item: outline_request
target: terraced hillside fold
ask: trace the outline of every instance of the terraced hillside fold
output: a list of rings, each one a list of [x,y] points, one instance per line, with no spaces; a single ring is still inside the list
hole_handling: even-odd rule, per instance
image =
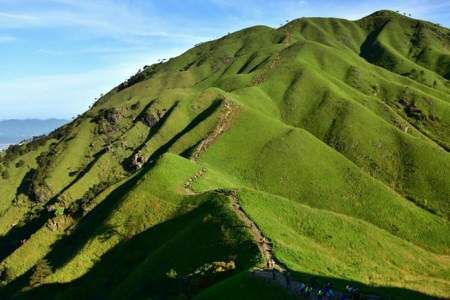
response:
[[[450,30],[429,22],[413,19],[388,11],[379,11],[357,21],[329,18],[300,18],[276,29],[265,26],[251,27],[199,45],[179,56],[144,68],[99,99],[89,111],[46,136],[8,149],[0,154],[0,299],[206,299],[249,299],[298,298],[278,286],[248,274],[252,268],[265,267],[272,257],[299,281],[315,275],[322,281],[332,281],[338,290],[350,283],[381,299],[446,299],[450,294]]]

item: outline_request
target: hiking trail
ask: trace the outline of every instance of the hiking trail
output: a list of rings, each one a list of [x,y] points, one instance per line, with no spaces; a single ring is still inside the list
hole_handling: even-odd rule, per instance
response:
[[[233,209],[240,219],[247,225],[257,244],[265,260],[266,265],[274,261],[281,271],[285,270],[283,266],[277,261],[273,255],[272,243],[264,236],[262,232],[257,225],[247,214],[240,205],[237,191],[231,191],[229,196],[231,200],[232,206]]]
[[[231,190],[232,191],[216,190],[216,192],[226,195],[231,199],[232,207],[233,210],[241,220],[249,229],[258,246],[267,266],[274,261],[280,270],[284,272],[284,267],[282,267],[280,263],[276,261],[272,253],[272,244],[263,234],[259,228],[243,210],[240,205],[237,191]],[[231,126],[231,122],[234,116],[238,111],[238,107],[234,104],[226,99],[225,98],[224,112],[221,116],[213,132],[208,135],[200,144],[196,149],[191,158],[192,162],[196,162],[202,153],[206,151],[210,145],[216,141],[218,137],[224,133]],[[184,186],[186,190],[189,194],[197,194],[193,189],[192,185],[203,176],[206,174],[207,169],[203,167],[191,177],[188,179]]]
[[[266,269],[255,271],[251,275],[259,277],[285,288],[291,293],[296,295],[305,299],[318,299],[320,298],[316,297],[317,291],[320,289],[314,288],[311,296],[304,296],[300,290],[300,284],[302,281],[297,280],[291,276],[290,277],[288,272],[276,272],[274,280],[272,270]],[[370,294],[366,294],[360,293],[360,299],[369,300],[390,300],[390,298],[384,297],[384,298],[377,295]],[[336,295],[332,298],[326,298],[324,297],[320,299],[342,299],[344,292],[332,289]],[[286,277],[289,276],[290,285],[288,287]],[[348,295],[346,299],[353,299]]]
[[[263,67],[261,71],[255,75],[252,81],[252,83],[254,86],[262,84],[266,79],[270,72],[272,70],[281,63],[281,59],[282,59],[280,52],[275,54],[271,60],[267,65]]]
[[[303,298],[309,298],[302,295],[299,289],[301,281],[297,280],[290,275],[286,268],[281,262],[277,260],[273,254],[273,250],[272,243],[264,235],[258,226],[248,215],[240,205],[238,192],[235,190],[221,189],[217,189],[213,192],[229,197],[231,201],[231,207],[241,221],[246,225],[254,239],[264,259],[264,267],[252,270],[252,275],[265,279],[286,288],[291,293]],[[225,100],[225,111],[221,116],[213,132],[208,135],[199,145],[190,159],[196,163],[202,153],[206,151],[210,145],[216,141],[218,137],[226,131],[231,125],[231,120],[233,115],[237,110],[231,102]],[[205,166],[200,169],[183,184],[187,194],[194,195],[201,194],[193,190],[193,184],[206,174],[207,170]],[[372,300],[384,300],[388,298],[382,298],[376,295],[369,295],[361,294],[361,299]],[[334,299],[340,299],[344,292],[336,291]],[[318,289],[313,289],[313,295],[309,299],[316,299],[315,295]],[[275,58],[275,63],[279,63],[279,58]],[[273,270],[275,270],[275,279],[273,279]],[[289,277],[289,287],[287,283]]]
[[[253,275],[267,280],[285,288],[291,293],[303,298],[310,299],[316,299],[317,288],[313,290],[312,296],[307,297],[302,294],[299,287],[301,282],[290,275],[286,267],[274,257],[273,252],[272,244],[264,235],[258,226],[248,215],[241,206],[239,202],[239,196],[236,190],[218,189],[213,192],[229,197],[232,209],[249,230],[255,241],[264,259],[265,264],[261,268],[253,270],[251,274]],[[207,169],[203,167],[185,183],[185,187],[189,194],[194,195],[199,193],[194,191],[192,187],[193,183],[206,173]],[[389,298],[383,298],[377,295],[362,294],[360,299],[371,300],[389,300]],[[344,293],[340,291],[334,290],[335,297],[329,299],[341,299]],[[275,270],[275,279],[273,279],[273,270]],[[271,262],[275,262],[272,267]],[[288,280],[291,284],[287,284]],[[351,299],[350,297],[346,299]]]
[[[238,112],[238,106],[229,101],[225,98],[224,108],[224,112],[221,116],[213,132],[208,135],[199,145],[196,149],[191,158],[192,161],[196,162],[202,153],[206,151],[208,147],[216,141],[218,137],[226,131],[231,125],[231,121],[234,115],[234,114]]]

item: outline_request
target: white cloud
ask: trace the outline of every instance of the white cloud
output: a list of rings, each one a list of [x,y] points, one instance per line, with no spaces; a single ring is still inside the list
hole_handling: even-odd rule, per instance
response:
[[[16,37],[9,35],[0,35],[0,44],[15,42],[17,39]]]
[[[0,28],[56,28],[61,27],[73,30],[77,32],[83,30],[85,34],[94,34],[111,37],[131,42],[135,40],[135,37],[141,37],[146,38],[151,37],[170,38],[188,40],[195,43],[208,38],[208,36],[199,36],[188,32],[186,27],[174,26],[166,19],[161,17],[159,13],[150,9],[146,10],[145,14],[136,7],[127,2],[122,2],[110,0],[88,1],[54,0],[49,1],[59,5],[48,5],[47,1],[41,1],[37,0],[34,4],[42,3],[42,8],[38,5],[32,9],[21,9],[21,11],[0,11]]]
[[[58,117],[69,118],[74,115],[81,113],[87,109],[89,105],[93,103],[95,97],[107,92],[133,74],[144,65],[154,63],[159,57],[165,57],[160,55],[144,56],[131,58],[125,62],[113,66],[100,69],[95,69],[87,72],[66,74],[56,74],[48,76],[37,76],[27,77],[11,80],[4,80],[0,82],[0,105],[2,109],[0,112],[0,119],[7,118],[41,118]],[[164,54],[172,56],[180,54],[181,50],[175,51],[176,50]]]
[[[31,26],[35,26],[39,24],[39,19],[34,16],[25,14],[19,13],[4,12],[0,11],[0,28],[17,28]]]

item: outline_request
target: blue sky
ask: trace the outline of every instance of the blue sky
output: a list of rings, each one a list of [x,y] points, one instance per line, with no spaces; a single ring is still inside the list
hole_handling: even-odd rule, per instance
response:
[[[217,38],[229,32],[253,25],[262,24],[278,27],[283,21],[305,16],[328,16],[357,19],[380,9],[390,9],[410,13],[416,18],[426,19],[450,27],[450,0],[411,0],[369,1],[339,0],[331,1],[303,0],[104,0],[0,0],[0,119],[17,118],[47,118],[52,117],[69,118],[84,111],[100,93],[104,93],[127,78],[143,65],[153,63],[158,59],[176,56],[200,42]]]

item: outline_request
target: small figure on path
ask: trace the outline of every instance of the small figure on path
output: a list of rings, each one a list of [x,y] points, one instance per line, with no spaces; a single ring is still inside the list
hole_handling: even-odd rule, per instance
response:
[[[335,295],[334,291],[332,289],[333,286],[331,282],[329,282],[326,284],[326,288],[325,286],[324,291],[326,299],[334,299]]]
[[[304,292],[304,296],[308,298],[309,298],[309,297],[312,293],[313,292],[313,288],[312,287],[308,285],[308,287],[307,285]]]
[[[317,292],[317,300],[322,300],[324,296],[324,292],[323,289],[319,288]]]
[[[306,288],[306,284],[302,282],[300,282],[299,285],[299,291],[301,295],[303,295],[305,291]]]
[[[352,295],[353,291],[353,287],[350,285],[346,285],[345,290],[345,292],[341,294],[340,300],[346,300],[350,299],[350,298]]]

